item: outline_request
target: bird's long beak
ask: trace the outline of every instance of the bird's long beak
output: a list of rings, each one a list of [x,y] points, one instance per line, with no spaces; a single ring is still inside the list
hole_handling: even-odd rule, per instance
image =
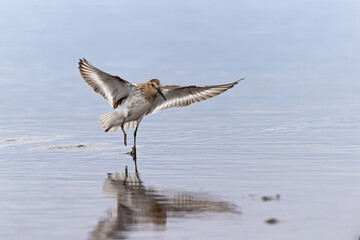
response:
[[[159,87],[157,90],[159,94],[163,97],[165,101],[167,100],[164,95],[161,89]]]

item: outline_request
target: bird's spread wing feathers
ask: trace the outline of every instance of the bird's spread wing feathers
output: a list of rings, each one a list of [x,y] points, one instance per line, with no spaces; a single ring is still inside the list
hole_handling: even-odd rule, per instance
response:
[[[194,103],[206,100],[216,96],[226,91],[231,88],[243,79],[227,84],[210,86],[186,86],[168,85],[162,86],[163,92],[166,98],[166,102],[161,96],[157,96],[151,108],[147,113],[147,115],[168,109],[172,108],[176,108],[185,107]]]
[[[127,81],[117,76],[111,75],[100,70],[95,67],[91,64],[85,59],[80,59],[79,64],[79,69],[82,76],[86,83],[92,87],[94,91],[102,95],[111,105],[114,109],[127,97],[134,85]]]

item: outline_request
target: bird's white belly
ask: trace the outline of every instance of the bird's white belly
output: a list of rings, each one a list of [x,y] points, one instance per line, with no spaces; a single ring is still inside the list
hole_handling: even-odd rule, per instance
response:
[[[149,109],[151,105],[149,102],[143,95],[139,94],[134,94],[134,95],[130,97],[120,105],[116,111],[122,115],[123,115],[126,120],[126,121],[130,121],[138,119],[138,118],[146,113]]]

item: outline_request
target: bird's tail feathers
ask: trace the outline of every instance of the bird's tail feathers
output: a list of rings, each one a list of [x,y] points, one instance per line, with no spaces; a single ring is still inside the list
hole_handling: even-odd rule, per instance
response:
[[[104,131],[107,132],[112,129],[113,130],[115,131],[120,127],[123,120],[123,118],[121,118],[117,112],[111,112],[99,116],[102,127],[106,130]]]

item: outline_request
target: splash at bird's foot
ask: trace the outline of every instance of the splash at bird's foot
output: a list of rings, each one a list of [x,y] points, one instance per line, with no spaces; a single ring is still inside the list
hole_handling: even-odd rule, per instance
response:
[[[133,145],[132,150],[129,154],[132,156],[134,161],[136,161],[137,157],[136,152],[136,146],[134,146]]]

